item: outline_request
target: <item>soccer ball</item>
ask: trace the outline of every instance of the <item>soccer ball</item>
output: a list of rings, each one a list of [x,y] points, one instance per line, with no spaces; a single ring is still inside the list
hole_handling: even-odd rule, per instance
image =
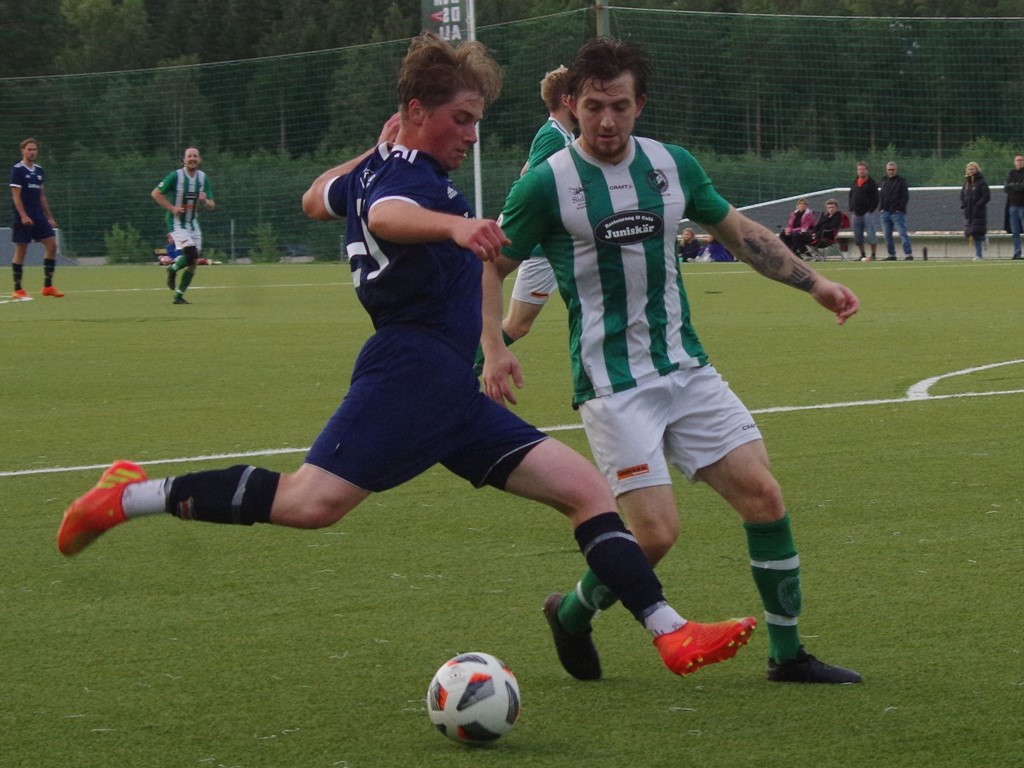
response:
[[[471,652],[458,655],[441,666],[434,675],[427,692],[427,705],[430,718],[437,729],[448,738],[461,743],[478,744],[493,741],[511,729],[518,719],[520,708],[520,693],[515,676],[503,662],[491,655],[480,652]]]

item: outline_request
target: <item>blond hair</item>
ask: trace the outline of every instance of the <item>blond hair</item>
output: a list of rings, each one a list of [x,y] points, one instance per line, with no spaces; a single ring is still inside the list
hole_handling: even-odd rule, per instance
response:
[[[568,69],[563,65],[546,73],[544,77],[540,82],[542,99],[549,112],[555,112],[562,104],[562,98],[568,94],[567,86],[568,80]]]

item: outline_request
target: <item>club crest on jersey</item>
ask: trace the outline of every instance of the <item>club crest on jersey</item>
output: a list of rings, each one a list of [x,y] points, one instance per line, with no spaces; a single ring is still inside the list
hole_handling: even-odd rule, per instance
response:
[[[602,242],[617,245],[628,245],[638,243],[661,234],[664,230],[664,221],[658,214],[647,211],[625,211],[608,216],[596,225],[594,232],[596,239]]]
[[[646,176],[646,180],[651,189],[656,192],[663,194],[669,189],[669,183],[667,175],[659,169],[652,169]]]

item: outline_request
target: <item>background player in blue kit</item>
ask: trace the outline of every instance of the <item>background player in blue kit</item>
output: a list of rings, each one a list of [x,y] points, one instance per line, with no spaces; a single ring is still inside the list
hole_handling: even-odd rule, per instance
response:
[[[58,533],[58,549],[67,556],[78,553],[104,531],[135,516],[169,513],[184,519],[246,525],[260,522],[299,528],[322,528],[338,521],[372,493],[391,489],[439,463],[477,487],[487,485],[550,505],[568,517],[588,564],[651,634],[665,664],[679,675],[734,654],[756,625],[753,619],[706,625],[687,622],[666,603],[660,585],[641,549],[616,513],[611,490],[595,467],[575,451],[547,436],[481,393],[471,365],[480,336],[482,262],[496,258],[507,241],[496,221],[472,219],[469,204],[446,175],[462,163],[477,139],[476,126],[501,89],[501,70],[480,43],[464,43],[456,48],[428,33],[413,41],[398,74],[400,121],[389,120],[376,148],[321,175],[303,196],[303,210],[313,219],[347,218],[347,248],[358,296],[376,328],[358,355],[348,393],[311,448],[302,467],[290,474],[245,465],[149,481],[139,465],[118,461],[103,474],[97,486],[70,505]]]
[[[56,222],[51,212],[45,192],[43,168],[36,163],[39,145],[35,138],[26,138],[20,144],[22,160],[13,166],[10,175],[10,184],[12,196],[12,240],[14,244],[14,252],[12,257],[13,287],[12,298],[18,300],[32,299],[22,287],[23,266],[28,244],[34,240],[44,246],[44,286],[41,295],[58,298],[64,295],[53,286],[52,280],[56,265]]]

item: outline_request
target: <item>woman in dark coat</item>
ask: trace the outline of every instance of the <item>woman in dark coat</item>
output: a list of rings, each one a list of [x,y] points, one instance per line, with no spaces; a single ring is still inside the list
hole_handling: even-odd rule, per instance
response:
[[[980,166],[974,162],[969,162],[966,167],[965,178],[960,194],[961,206],[965,218],[964,233],[966,237],[973,240],[975,251],[975,260],[981,260],[983,256],[983,248],[987,231],[987,205],[990,200],[990,189],[981,172]]]

